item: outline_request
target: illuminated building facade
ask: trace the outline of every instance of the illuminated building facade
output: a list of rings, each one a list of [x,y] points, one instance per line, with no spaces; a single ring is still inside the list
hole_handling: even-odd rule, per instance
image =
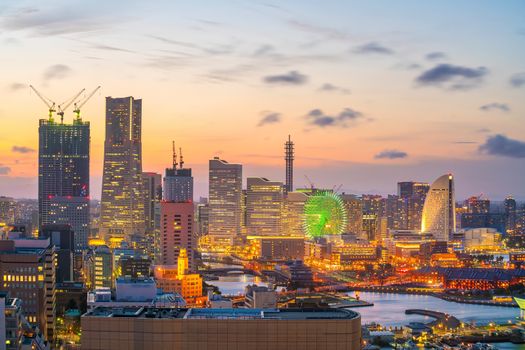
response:
[[[481,198],[481,196],[472,196],[465,201],[465,207],[467,208],[467,212],[473,214],[486,214],[490,212],[490,201],[489,199]]]
[[[304,206],[308,198],[306,194],[299,192],[288,192],[285,196],[283,204],[282,219],[282,231],[283,235],[291,237],[304,237]]]
[[[283,186],[282,182],[270,181],[264,178],[247,177],[246,214],[246,222],[247,230],[249,235],[266,236],[264,235],[273,236],[282,234],[282,224],[281,219],[283,207]]]
[[[410,181],[406,182],[398,182],[398,197],[405,199],[407,207],[407,229],[412,230],[420,230],[421,226],[422,212],[426,196],[430,188],[430,184],[419,182]]]
[[[401,197],[393,195],[388,195],[388,197],[384,199],[384,216],[387,220],[387,228],[397,230],[404,229],[408,229],[408,205],[407,200]]]
[[[102,187],[100,230],[101,235],[107,238],[113,237],[124,238],[134,234],[144,234],[145,228],[142,169],[141,123],[142,115],[142,100],[131,97],[117,98],[106,97],[106,132],[104,148],[104,163]]]
[[[113,255],[109,247],[104,245],[94,247],[96,248],[89,252],[85,262],[86,274],[88,278],[87,284],[90,289],[105,288],[111,288],[113,285]]]
[[[27,319],[32,325],[37,325],[47,340],[53,340],[55,331],[55,282],[56,278],[55,273],[56,259],[55,250],[48,239],[19,239],[15,240],[0,240],[0,278],[2,285],[2,291],[6,291],[12,297],[22,299],[22,308]]]
[[[517,215],[517,205],[515,199],[510,196],[505,199],[504,203],[505,217],[505,229],[506,233],[510,235],[514,235],[516,233]]]
[[[353,195],[343,194],[341,196],[341,197],[346,208],[348,216],[347,223],[347,228],[346,232],[354,235],[358,237],[360,236],[363,230],[363,205],[361,200],[357,197]]]
[[[209,162],[209,232],[212,242],[221,244],[231,244],[235,238],[239,236],[241,228],[242,175],[242,165],[238,164],[231,164],[216,157]]]
[[[39,212],[39,225],[58,223],[71,225],[75,234],[77,249],[85,249],[89,232],[89,159],[90,137],[90,124],[79,119],[75,119],[72,124],[57,123],[52,120],[42,120],[39,125],[39,171],[38,190]]]
[[[188,253],[190,263],[190,267],[193,267],[194,241],[193,242],[194,224],[194,208],[192,202],[169,202],[163,201],[161,204],[161,228],[160,251],[161,256],[160,261],[162,265],[173,265],[177,263],[180,252],[183,250]]]
[[[447,174],[440,177],[435,181],[432,184],[425,200],[422,217],[421,232],[433,234],[436,240],[445,241],[449,240],[456,227],[455,208],[454,185],[452,174]]]
[[[164,185],[164,200],[169,201],[181,202],[184,201],[193,201],[193,184],[192,169],[188,168],[173,168],[169,169],[169,167],[166,171],[165,176],[163,181]]]
[[[155,228],[155,208],[157,203],[159,203],[162,197],[162,183],[161,174],[156,173],[152,172],[143,172],[142,175],[143,180],[144,196],[144,207],[145,229],[147,233],[152,233]]]
[[[183,247],[180,252],[176,265],[160,265],[154,267],[154,275],[157,282],[157,287],[163,290],[164,293],[177,293],[187,300],[193,300],[202,296],[202,277],[198,274],[193,274],[189,273],[189,264],[187,251]]]
[[[301,260],[304,258],[305,250],[305,242],[303,237],[279,236],[247,236],[248,240],[255,244],[257,251],[257,257],[271,261],[294,260]]]
[[[384,212],[384,202],[382,196],[378,195],[363,195],[361,199],[363,207],[363,232],[366,239],[370,241],[377,241],[377,231],[380,217],[382,217]]]
[[[88,247],[89,221],[89,213],[90,207],[89,198],[85,197],[63,197],[57,196],[51,198],[49,201],[50,212],[49,213],[49,218],[50,224],[67,225],[71,226],[74,235],[75,243],[75,250],[82,251]]]
[[[75,249],[74,233],[69,225],[65,224],[47,224],[42,226],[39,232],[40,239],[41,238],[49,239],[51,244],[55,246],[55,251],[57,264],[55,273],[56,279],[56,283],[62,283],[68,281],[73,281],[73,270],[74,262],[73,258]]]
[[[285,176],[285,185],[284,189],[286,193],[294,191],[293,180],[293,172],[294,150],[294,144],[291,139],[290,134],[288,139],[285,143],[285,162],[286,167]]]
[[[15,223],[16,219],[16,211],[17,205],[16,201],[12,198],[3,196],[0,196],[0,224],[11,225]]]

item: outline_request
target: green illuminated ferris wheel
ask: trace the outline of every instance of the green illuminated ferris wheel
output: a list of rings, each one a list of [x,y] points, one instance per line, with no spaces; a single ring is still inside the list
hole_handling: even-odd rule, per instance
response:
[[[328,235],[335,235],[343,233],[345,231],[347,224],[347,212],[343,202],[340,196],[330,191],[319,191],[309,197],[305,204],[304,211],[304,229],[307,236],[312,239],[319,238]]]

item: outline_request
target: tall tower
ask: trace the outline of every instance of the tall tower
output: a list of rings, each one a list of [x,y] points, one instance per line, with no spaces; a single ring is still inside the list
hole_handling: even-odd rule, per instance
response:
[[[180,161],[178,161],[176,151],[175,144],[173,141],[173,161],[172,168],[166,168],[165,175],[163,182],[163,188],[164,190],[163,199],[167,201],[182,202],[193,202],[193,185],[192,168],[184,168],[184,162],[182,153],[182,149],[179,149],[179,156]]]
[[[293,192],[293,171],[294,149],[294,144],[291,140],[291,136],[289,135],[288,139],[289,140],[285,142],[285,151],[286,171],[285,188],[285,192]]]
[[[452,174],[447,174],[440,177],[433,182],[426,197],[423,209],[421,229],[421,233],[432,233],[437,241],[448,241],[455,230],[456,226],[455,209],[455,202],[453,176]]]
[[[107,238],[125,238],[135,234],[144,234],[145,227],[142,170],[141,124],[142,114],[142,100],[131,97],[120,98],[106,97],[106,132],[104,148],[104,164],[101,203],[101,212],[100,233]]]
[[[209,161],[209,224],[208,231],[211,238],[214,243],[225,244],[232,244],[234,239],[240,234],[241,224],[242,184],[242,165],[238,164],[231,164],[216,157]]]
[[[39,168],[38,189],[39,211],[39,225],[52,224],[67,224],[71,226],[74,232],[76,249],[86,249],[89,230],[89,162],[90,124],[79,119],[75,119],[72,124],[59,123],[51,119],[42,119],[39,123]]]

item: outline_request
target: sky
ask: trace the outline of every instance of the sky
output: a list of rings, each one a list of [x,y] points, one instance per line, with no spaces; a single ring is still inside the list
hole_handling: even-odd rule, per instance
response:
[[[519,0],[495,1],[307,1],[210,1],[47,1],[1,0],[0,11],[0,195],[37,198],[38,150],[38,119],[46,118],[47,108],[29,88],[29,83],[58,104],[85,88],[89,92],[99,85],[103,86],[82,109],[82,118],[91,122],[91,195],[100,198],[103,158],[105,97],[132,96],[143,99],[143,170],[162,173],[171,163],[171,140],[183,149],[186,166],[194,168],[196,198],[207,195],[208,160],[215,156],[243,165],[244,176],[261,176],[284,181],[284,143],[290,133],[296,146],[295,186],[339,187],[346,193],[395,193],[397,181],[432,181],[445,173],[454,172],[458,199],[481,194],[498,201],[509,195],[525,200],[525,2]],[[65,114],[66,122],[73,119],[72,107]]]

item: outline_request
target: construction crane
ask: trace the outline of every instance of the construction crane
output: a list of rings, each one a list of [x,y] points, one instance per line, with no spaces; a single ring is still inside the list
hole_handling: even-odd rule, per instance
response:
[[[57,114],[60,115],[61,121],[61,125],[63,122],[64,112],[83,92],[85,92],[85,88],[84,88],[74,96],[71,98],[58,105],[58,110]]]
[[[312,191],[312,193],[315,187],[314,183],[313,183],[307,175],[304,175],[304,176],[310,185],[310,187]]]
[[[30,85],[29,84],[30,87],[36,94],[48,107],[48,111],[49,121],[53,122],[53,113],[56,112],[55,105],[56,105],[55,102],[48,98],[42,95],[34,86]]]
[[[83,101],[78,101],[74,103],[75,109],[74,108],[74,112],[76,115],[76,119],[77,121],[80,120],[80,108],[82,108],[89,100],[101,87],[102,86],[99,86],[93,90]]]

